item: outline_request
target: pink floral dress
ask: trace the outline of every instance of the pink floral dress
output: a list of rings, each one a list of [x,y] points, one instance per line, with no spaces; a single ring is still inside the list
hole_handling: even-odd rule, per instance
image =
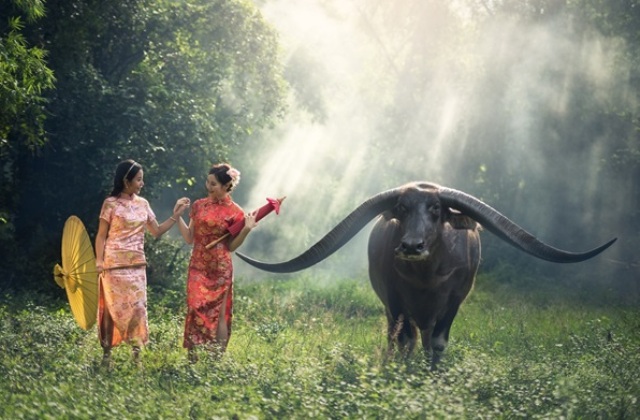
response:
[[[206,245],[227,233],[227,227],[236,222],[244,219],[244,212],[228,195],[225,199],[217,200],[206,198],[195,201],[191,207],[190,218],[194,224],[194,238],[193,249],[188,271],[187,288],[187,312],[184,335],[184,347],[190,349],[195,346],[215,341],[220,312],[224,302],[226,302],[225,319],[230,337],[231,331],[233,300],[233,275],[232,256],[229,250],[229,240],[223,240],[210,249],[206,249]]]
[[[133,345],[140,346],[148,342],[146,261],[144,251],[144,233],[147,224],[156,218],[147,200],[134,194],[131,199],[122,197],[108,197],[103,203],[100,218],[110,223],[104,250],[104,271],[100,278],[100,292],[98,316],[98,327],[100,341],[103,347],[114,347],[124,341]]]

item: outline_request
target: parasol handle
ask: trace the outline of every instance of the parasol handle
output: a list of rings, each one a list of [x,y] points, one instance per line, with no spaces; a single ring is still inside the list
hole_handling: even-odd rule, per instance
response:
[[[226,238],[231,234],[227,233],[225,234],[219,238],[211,242],[205,246],[206,249],[210,249],[220,242]]]

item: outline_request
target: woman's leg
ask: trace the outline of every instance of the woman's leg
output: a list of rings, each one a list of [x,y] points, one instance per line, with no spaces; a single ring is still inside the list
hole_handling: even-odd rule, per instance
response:
[[[227,302],[229,294],[229,290],[227,290],[223,298],[222,304],[220,310],[218,318],[218,324],[216,334],[216,342],[219,349],[220,353],[224,353],[226,349],[229,339],[229,333],[228,326],[226,320]]]
[[[110,358],[113,339],[113,335],[114,323],[109,313],[106,303],[104,287],[103,283],[105,274],[104,273],[99,276],[99,309],[98,326],[99,342],[103,349],[103,360]]]
[[[109,366],[111,362],[112,339],[113,327],[113,322],[111,318],[107,309],[105,308],[102,313],[101,320],[99,327],[100,339],[100,343],[103,349],[102,365]]]

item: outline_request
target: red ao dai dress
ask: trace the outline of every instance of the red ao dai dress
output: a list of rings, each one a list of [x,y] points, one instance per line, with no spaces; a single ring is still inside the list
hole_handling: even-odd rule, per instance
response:
[[[226,234],[228,226],[236,222],[244,219],[244,212],[229,196],[219,200],[208,197],[195,201],[191,207],[190,218],[194,224],[194,239],[192,253],[188,270],[187,289],[187,314],[185,324],[184,339],[183,346],[188,349],[215,341],[220,312],[224,302],[226,302],[225,319],[221,321],[226,323],[230,337],[233,312],[233,274],[232,255],[229,249],[229,239],[223,240],[210,249],[206,249],[206,245]]]
[[[134,194],[131,198],[125,197],[108,197],[103,204],[100,217],[110,224],[105,244],[104,257],[104,270],[100,278],[98,325],[99,338],[103,347],[115,347],[123,341],[135,346],[140,346],[148,342],[147,295],[146,261],[144,251],[144,233],[147,224],[156,218],[147,200]]]

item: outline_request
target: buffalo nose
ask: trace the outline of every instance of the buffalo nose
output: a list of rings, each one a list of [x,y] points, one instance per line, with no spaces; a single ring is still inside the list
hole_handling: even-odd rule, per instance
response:
[[[424,241],[414,242],[403,241],[396,249],[396,254],[417,255],[423,253],[425,249]]]

